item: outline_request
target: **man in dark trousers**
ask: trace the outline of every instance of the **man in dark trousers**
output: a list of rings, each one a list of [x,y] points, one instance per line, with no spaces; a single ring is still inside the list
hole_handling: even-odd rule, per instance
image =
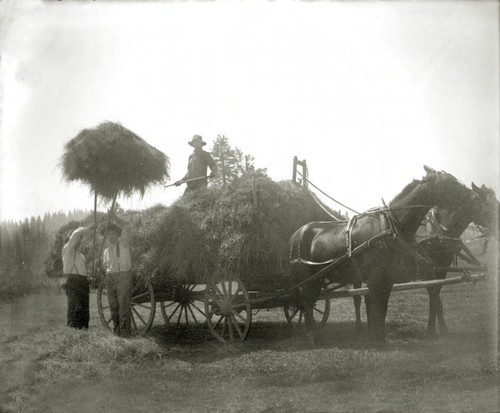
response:
[[[106,275],[106,285],[108,301],[114,326],[113,330],[116,335],[124,337],[132,337],[132,315],[131,302],[132,280],[131,268],[132,268],[129,237],[129,223],[115,215],[113,211],[110,211],[111,221],[102,230],[102,234],[106,233],[108,245],[103,254],[103,265]]]
[[[87,329],[89,324],[89,281],[85,262],[85,258],[80,251],[80,247],[82,236],[93,229],[95,224],[85,227],[80,227],[73,231],[66,241],[62,250],[63,272],[66,278],[65,288],[66,292],[68,305],[67,314],[67,326],[78,329]]]
[[[184,181],[188,181],[186,183],[187,187],[184,194],[203,188],[207,188],[207,168],[210,168],[211,172],[209,177],[212,178],[216,175],[217,171],[216,163],[210,154],[201,148],[207,144],[205,143],[200,135],[194,135],[192,139],[188,144],[195,148],[193,152],[190,156],[188,163],[188,172],[181,180],[176,182],[175,185],[178,186]]]

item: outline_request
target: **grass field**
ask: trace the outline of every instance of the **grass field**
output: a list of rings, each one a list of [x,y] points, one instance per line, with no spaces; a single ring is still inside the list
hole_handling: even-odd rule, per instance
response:
[[[387,322],[388,344],[381,346],[370,345],[364,335],[358,340],[354,334],[352,299],[338,299],[333,303],[330,320],[321,332],[316,347],[311,345],[287,326],[281,309],[262,311],[256,314],[247,342],[224,346],[212,338],[205,326],[186,328],[166,328],[158,311],[153,329],[146,338],[122,339],[113,336],[102,327],[97,314],[95,292],[91,297],[91,328],[87,331],[76,331],[65,327],[66,298],[61,292],[51,291],[1,303],[0,412],[326,412],[351,411],[386,412],[419,411],[488,412],[500,410],[499,398],[500,392],[499,374],[491,368],[491,358],[488,352],[489,334],[493,319],[489,303],[492,279],[475,285],[463,284],[443,287],[442,295],[451,335],[433,340],[427,339],[425,334],[428,306],[427,292],[420,290],[394,293],[391,297]]]

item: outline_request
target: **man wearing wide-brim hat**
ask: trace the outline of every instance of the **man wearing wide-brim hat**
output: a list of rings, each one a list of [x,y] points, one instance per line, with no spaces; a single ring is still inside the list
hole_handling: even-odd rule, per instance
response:
[[[206,144],[200,135],[194,135],[192,139],[187,143],[195,149],[189,157],[188,164],[188,172],[181,180],[176,182],[175,185],[178,186],[186,180],[187,187],[184,193],[190,192],[202,188],[207,188],[207,169],[210,168],[211,172],[209,177],[212,178],[216,175],[217,171],[216,163],[210,154],[202,149]]]
[[[129,244],[128,228],[129,224],[115,215],[113,211],[110,211],[110,222],[100,232],[107,237],[108,245],[103,254],[103,265],[106,275],[106,286],[108,301],[114,326],[113,330],[116,335],[129,338],[132,334],[132,328],[131,323],[132,319],[131,298],[132,281],[131,266],[131,256]]]

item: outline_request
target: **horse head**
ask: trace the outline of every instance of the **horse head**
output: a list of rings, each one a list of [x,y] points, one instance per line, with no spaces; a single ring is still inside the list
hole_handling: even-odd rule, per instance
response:
[[[395,219],[399,222],[400,226],[407,234],[414,235],[420,225],[426,214],[432,207],[436,206],[442,209],[452,210],[460,208],[466,205],[471,206],[479,202],[479,195],[460,182],[452,175],[443,171],[437,171],[427,166],[423,166],[427,174],[420,180],[415,180],[404,188],[402,192],[393,199],[390,204],[390,208]]]
[[[424,165],[424,168],[427,173],[422,179],[422,183],[427,184],[429,200],[433,205],[443,209],[449,209],[451,210],[464,207],[478,208],[480,204],[480,196],[462,183],[452,175],[443,171],[437,171],[429,167]]]
[[[497,198],[494,191],[483,184],[480,188],[473,183],[472,184],[472,189],[479,197],[480,202],[478,207],[474,216],[474,222],[479,225],[486,228],[490,233],[498,239],[500,235],[500,203]]]

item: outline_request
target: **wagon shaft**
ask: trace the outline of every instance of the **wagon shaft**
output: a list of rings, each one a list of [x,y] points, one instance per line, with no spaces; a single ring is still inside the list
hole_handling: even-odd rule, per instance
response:
[[[394,284],[392,290],[393,292],[425,288],[469,282],[474,282],[486,280],[486,274],[474,274],[472,275],[467,275],[440,280],[421,281],[398,284]],[[362,288],[340,291],[328,292],[328,290],[322,292],[320,298],[335,298],[350,297],[369,294],[369,287]]]

